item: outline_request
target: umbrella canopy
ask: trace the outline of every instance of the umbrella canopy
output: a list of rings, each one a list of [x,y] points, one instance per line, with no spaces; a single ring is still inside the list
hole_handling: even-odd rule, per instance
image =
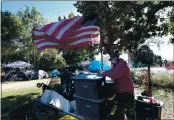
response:
[[[90,71],[94,71],[94,72],[98,70],[102,70],[102,65],[101,61],[99,61],[95,60],[91,62],[89,68]],[[104,64],[103,65],[103,70],[107,70],[111,69],[111,66]]]
[[[25,67],[30,67],[32,65],[23,61],[17,61],[12,63],[6,64],[5,63],[4,67],[16,68]]]
[[[68,19],[64,19],[60,21],[52,23],[33,29],[33,40],[37,46],[39,50],[42,50],[52,48],[66,49],[73,48],[78,48],[83,47],[88,45],[99,44],[100,42],[100,34],[98,24],[98,20],[97,16],[85,17],[80,16],[76,16],[76,17]]]

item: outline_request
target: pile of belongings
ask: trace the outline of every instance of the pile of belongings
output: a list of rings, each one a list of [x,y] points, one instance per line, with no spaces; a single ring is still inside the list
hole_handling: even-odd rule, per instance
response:
[[[75,101],[71,101],[71,102],[69,101],[61,95],[55,91],[51,90],[45,90],[41,97],[41,102],[44,104],[48,104],[52,105],[57,108],[65,112],[69,113],[73,111],[74,114],[77,110],[76,107],[76,105]]]

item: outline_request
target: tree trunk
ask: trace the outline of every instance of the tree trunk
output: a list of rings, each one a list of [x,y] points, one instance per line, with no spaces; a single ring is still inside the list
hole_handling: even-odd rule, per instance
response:
[[[112,42],[114,41],[113,38],[114,40],[113,35],[112,28],[110,20],[111,16],[110,18],[111,9],[110,11],[108,4],[108,1],[105,1],[104,4],[107,9],[105,9],[105,15],[106,13],[105,18],[106,19],[105,23],[106,27],[105,25],[106,28],[108,40],[108,45],[104,45],[104,46],[106,49],[106,50],[110,56],[114,51],[114,50],[112,46]]]

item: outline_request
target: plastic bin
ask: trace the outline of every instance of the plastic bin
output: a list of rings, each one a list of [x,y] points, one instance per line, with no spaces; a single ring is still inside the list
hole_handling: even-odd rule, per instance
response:
[[[159,120],[161,119],[161,115],[163,103],[159,105],[156,105],[152,103],[148,103],[144,101],[140,100],[136,100],[138,99],[134,100],[136,101],[136,111],[137,119],[140,118],[138,119],[142,118],[146,118],[159,119]]]
[[[99,100],[94,100],[88,99],[81,97],[78,96],[74,94],[73,97],[74,97],[76,101],[76,105],[78,114],[82,115],[84,117],[88,120],[101,120],[105,119],[108,112],[107,110],[106,103],[105,99],[104,98]]]
[[[105,78],[97,75],[95,74],[79,74],[81,75],[71,77],[71,78],[74,82],[75,92],[76,95],[83,97],[92,99],[97,100],[102,99],[104,96],[103,92],[104,86],[104,82]]]

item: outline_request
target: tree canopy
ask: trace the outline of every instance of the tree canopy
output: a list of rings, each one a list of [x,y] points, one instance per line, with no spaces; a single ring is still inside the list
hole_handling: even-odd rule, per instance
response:
[[[91,2],[85,1],[76,1],[78,2],[73,5],[77,8],[78,12],[82,13],[84,16],[92,14],[97,13],[100,19],[101,37],[101,43],[106,49],[107,53],[111,54],[114,50],[115,49],[127,51],[135,51],[139,44],[146,42],[144,40],[153,36],[161,36],[165,34],[164,25],[158,25],[158,19],[160,16],[156,14],[158,12],[164,8],[170,6],[174,6],[173,2],[165,1],[123,1],[95,1]],[[116,45],[113,46],[114,42]]]
[[[173,8],[170,16],[169,27],[169,32],[172,36],[173,34],[173,38],[169,41],[174,44],[174,6]]]
[[[165,8],[174,6],[174,2],[164,1],[108,1],[95,1],[93,2],[81,1],[76,2],[74,5],[80,13],[85,16],[93,14],[98,14],[100,20],[101,44],[103,45],[105,49],[105,53],[107,53],[111,55],[114,51],[115,50],[119,50],[120,52],[124,51],[129,53],[133,61],[136,65],[137,66],[139,62],[141,67],[144,63],[146,67],[149,62],[152,65],[161,65],[162,63],[162,59],[159,55],[154,55],[153,51],[149,48],[148,44],[142,46],[139,50],[139,45],[143,44],[145,43],[147,39],[151,39],[153,37],[160,36],[160,37],[166,34],[167,32],[167,25],[162,23],[163,24],[159,24],[159,21],[165,19],[160,15],[162,10],[162,12],[166,10]],[[160,45],[159,41],[155,41],[154,43],[158,46]],[[170,20],[172,20],[172,16],[171,15]],[[149,54],[149,60],[148,57],[148,52]]]
[[[41,69],[46,69],[48,70],[54,68],[59,68],[78,63],[82,61],[86,58],[94,59],[94,55],[98,53],[98,49],[97,51],[98,46],[94,46],[86,47],[79,49],[73,49],[69,50],[63,49],[50,49],[42,51],[38,51],[38,50],[32,39],[32,29],[35,27],[41,26],[47,24],[47,21],[41,13],[34,7],[30,8],[26,6],[26,8],[21,10],[14,14],[8,11],[2,12],[2,35],[1,33],[2,39],[2,51],[5,51],[0,55],[2,55],[1,59],[2,63],[6,63],[11,62],[18,60],[21,60],[32,63],[35,67],[39,67]],[[68,18],[71,18],[75,16],[73,12],[68,15]],[[59,16],[57,20],[66,19],[65,15],[64,17]]]
[[[171,14],[169,25],[163,24],[159,24],[160,15],[158,14],[161,10],[164,11],[164,8],[174,5],[172,1],[123,1],[125,2],[117,1],[77,1],[74,5],[77,9],[83,16],[87,16],[93,14],[97,14],[100,20],[99,24],[101,36],[101,45],[105,48],[104,52],[111,54],[114,50],[125,51],[131,52],[135,54],[131,56],[139,55],[133,59],[135,62],[145,61],[142,56],[144,54],[144,50],[146,50],[145,54],[149,48],[148,46],[143,46],[138,51],[137,49],[139,45],[145,43],[146,39],[156,36],[161,36],[167,33],[167,29],[174,36],[174,7]],[[49,49],[51,50],[38,51],[32,39],[32,28],[44,25],[48,22],[41,13],[35,7],[29,8],[27,5],[26,8],[20,10],[16,13],[12,14],[11,12],[7,11],[1,11],[2,28],[1,37],[1,51],[3,51],[1,54],[1,59],[2,63],[11,62],[17,60],[21,60],[33,63],[37,66],[41,68],[48,68],[54,67],[56,68],[64,66],[67,64],[70,65],[78,63],[84,60],[85,58],[94,59],[94,56],[99,53],[99,46],[96,45],[92,46],[87,46],[81,49],[67,50]],[[58,16],[58,21],[69,18],[74,17],[74,13],[70,13],[67,17],[63,16]],[[154,61],[161,61],[160,56],[155,56],[153,51],[149,50],[152,56]],[[139,61],[136,61],[139,58],[143,58]]]
[[[13,14],[7,11],[3,12],[1,12],[1,21],[2,19],[1,25],[2,29],[1,34],[2,41],[1,42],[1,51],[4,51],[1,54],[2,57],[3,55],[5,60],[6,60],[8,56],[12,51],[16,51],[16,48],[17,50],[19,44],[18,44],[20,39],[20,35],[22,31],[22,23],[19,17],[15,14]]]
[[[170,18],[169,25],[169,31],[173,36],[174,34],[174,7],[173,7]]]
[[[42,69],[58,68],[59,67],[65,66],[65,61],[63,60],[59,50],[55,49],[46,50],[42,51],[38,51],[35,44],[33,43],[32,36],[32,31],[33,27],[36,27],[44,25],[48,22],[47,21],[43,16],[36,8],[36,7],[29,8],[27,5],[26,8],[21,10],[14,14],[8,11],[1,12],[2,14],[1,19],[2,17],[2,35],[1,33],[2,41],[1,40],[2,45],[1,50],[3,51],[1,55],[1,59],[2,63],[6,63],[11,62],[18,60],[21,60],[32,63],[34,65]]]

